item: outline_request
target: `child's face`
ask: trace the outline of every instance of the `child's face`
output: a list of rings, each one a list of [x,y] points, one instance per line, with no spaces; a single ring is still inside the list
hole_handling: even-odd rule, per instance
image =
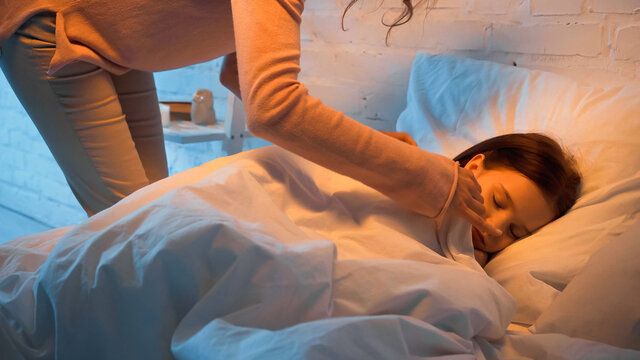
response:
[[[480,154],[469,161],[465,167],[473,172],[482,189],[487,222],[501,230],[504,235],[497,237],[483,234],[474,227],[472,229],[472,235],[474,247],[488,253],[498,252],[518,239],[526,236],[553,220],[554,216],[553,207],[546,199],[537,185],[519,172],[507,168],[489,169],[484,168],[484,155]]]

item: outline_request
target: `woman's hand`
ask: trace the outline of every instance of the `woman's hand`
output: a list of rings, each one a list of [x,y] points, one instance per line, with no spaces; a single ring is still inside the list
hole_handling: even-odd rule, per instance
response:
[[[408,133],[402,132],[396,132],[384,131],[380,130],[380,132],[391,137],[406,143],[413,146],[417,146],[417,144],[411,137]]]
[[[460,167],[458,170],[458,182],[456,190],[450,206],[450,211],[454,211],[458,216],[462,217],[482,232],[497,237],[502,236],[502,231],[496,228],[487,222],[485,218],[485,213],[484,200],[481,194],[481,187],[470,170]]]

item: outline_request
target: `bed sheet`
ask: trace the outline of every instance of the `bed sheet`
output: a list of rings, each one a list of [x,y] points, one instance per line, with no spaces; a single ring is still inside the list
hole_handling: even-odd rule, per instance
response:
[[[0,246],[0,346],[10,358],[49,358],[76,359],[93,358],[214,359],[289,358],[324,359],[347,358],[397,359],[423,357],[466,358],[556,357],[561,358],[637,358],[640,353],[556,334],[523,335],[505,331],[515,311],[515,300],[473,261],[469,225],[449,217],[439,229],[428,219],[405,210],[368,187],[272,146],[224,158],[165,180],[140,191],[110,209],[73,227],[17,239]]]

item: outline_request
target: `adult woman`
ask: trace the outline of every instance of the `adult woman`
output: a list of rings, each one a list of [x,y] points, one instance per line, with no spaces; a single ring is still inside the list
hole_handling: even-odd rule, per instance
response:
[[[249,131],[321,165],[361,181],[385,194],[405,207],[430,217],[438,217],[449,208],[484,232],[497,235],[501,233],[485,221],[480,188],[469,170],[461,169],[450,159],[423,151],[365,126],[326,106],[311,96],[298,81],[300,46],[299,28],[304,0],[228,0],[206,1],[180,0],[160,3],[147,0],[130,0],[105,3],[101,1],[43,0],[28,2],[12,0],[5,7],[0,25],[0,42],[3,53],[0,64],[10,83],[47,142],[76,196],[89,215],[107,207],[138,188],[165,176],[167,172],[157,105],[150,72],[175,68],[212,59],[236,52],[239,74],[236,90],[243,99]],[[236,71],[223,71],[234,79]]]
[[[508,134],[488,139],[469,148],[453,159],[472,172],[481,186],[486,209],[486,218],[491,225],[501,230],[503,234],[499,236],[485,235],[476,227],[472,227],[472,236],[476,258],[483,266],[487,262],[488,255],[501,250],[518,239],[529,235],[544,225],[566,213],[577,199],[581,178],[572,159],[555,141],[544,135],[533,133],[526,134]]]

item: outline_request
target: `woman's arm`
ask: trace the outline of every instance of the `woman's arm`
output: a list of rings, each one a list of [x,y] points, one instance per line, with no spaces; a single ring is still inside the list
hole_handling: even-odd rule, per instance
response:
[[[478,218],[478,214],[484,215],[477,184],[468,181],[466,172],[460,179],[464,185],[463,191],[456,191],[455,177],[457,166],[453,161],[443,156],[427,152],[374,130],[325,105],[317,99],[309,95],[307,90],[298,80],[300,52],[300,27],[303,0],[232,0],[232,8],[239,75],[239,83],[249,130],[256,135],[325,167],[358,180],[388,196],[403,206],[429,217],[435,217],[442,214],[451,200],[461,216],[468,212],[475,216],[472,222],[484,231],[488,225]]]
[[[241,100],[241,93],[240,89],[238,73],[237,61],[236,52],[224,56],[223,62],[220,73],[219,79],[222,85],[228,89],[237,97]]]
[[[236,52],[229,54],[224,57],[219,77],[221,84],[231,91],[235,96],[241,99],[241,95],[239,83],[237,61]],[[382,133],[413,146],[417,146],[417,144],[409,134],[404,132],[395,132],[379,130]]]

